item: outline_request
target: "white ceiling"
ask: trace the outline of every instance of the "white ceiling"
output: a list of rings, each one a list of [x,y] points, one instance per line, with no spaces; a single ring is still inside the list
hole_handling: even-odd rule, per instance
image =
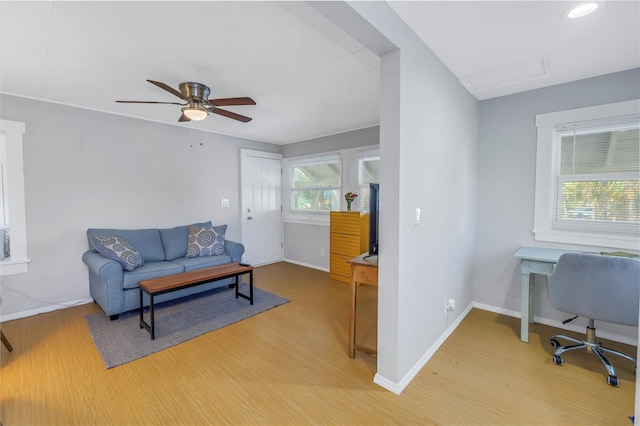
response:
[[[437,1],[415,2],[395,1],[389,3],[396,12],[448,67],[471,93],[481,100],[640,67],[640,0],[611,1],[597,1],[599,7],[594,13],[583,18],[573,20],[566,18],[566,11],[587,1]]]
[[[284,144],[376,125],[379,121],[379,58],[305,2],[1,2],[0,7],[0,92],[274,143]],[[391,7],[401,16],[479,100],[623,70],[640,67],[640,15],[638,1],[609,1],[595,14],[574,23],[560,17],[572,2],[560,1],[514,2],[426,2],[390,2]],[[159,80],[177,89],[179,83],[192,80],[210,86],[213,98],[251,96],[258,105],[224,108],[254,118],[247,124],[213,114],[201,122],[177,123],[181,108],[176,105],[117,104],[114,100],[180,101],[172,95],[144,80]]]

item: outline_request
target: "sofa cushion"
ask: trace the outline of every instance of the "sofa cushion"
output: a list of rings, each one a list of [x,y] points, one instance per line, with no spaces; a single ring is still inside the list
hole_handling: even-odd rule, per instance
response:
[[[188,237],[188,226],[184,225],[168,229],[161,229],[159,230],[165,254],[165,259],[170,261],[176,259],[185,257],[187,251]]]
[[[143,259],[139,252],[128,242],[122,238],[111,236],[92,235],[91,238],[93,245],[100,254],[108,258],[119,262],[125,270],[132,271],[138,267],[142,266],[144,263]]]
[[[220,255],[218,256],[211,256],[188,258],[175,259],[171,263],[181,264],[184,268],[185,272],[191,271],[204,268],[217,266],[226,264],[231,263],[231,257],[227,255]]]
[[[91,240],[92,235],[114,236],[124,239],[137,249],[145,262],[153,262],[165,260],[165,255],[159,230],[157,229],[105,229],[91,228],[86,231],[89,238],[89,246],[92,250],[97,251]]]
[[[186,255],[187,258],[216,255],[217,256],[225,254],[225,236],[227,225],[212,226],[210,222],[199,224],[193,224],[188,227],[188,243]]]
[[[156,262],[148,263],[130,272],[125,272],[124,274],[123,289],[130,289],[139,287],[139,282],[145,280],[184,272],[184,267],[176,263],[167,261]]]

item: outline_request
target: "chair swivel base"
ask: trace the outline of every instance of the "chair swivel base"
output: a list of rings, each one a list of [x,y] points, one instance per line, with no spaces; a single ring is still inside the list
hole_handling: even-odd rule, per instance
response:
[[[556,349],[553,356],[553,363],[557,365],[562,365],[563,361],[561,354],[568,351],[580,349],[585,349],[598,357],[606,368],[608,374],[607,381],[609,385],[619,387],[619,380],[618,380],[615,367],[611,364],[605,354],[608,353],[616,355],[636,363],[636,360],[630,356],[618,351],[609,348],[603,347],[600,343],[595,340],[595,328],[587,327],[587,340],[582,340],[563,335],[553,335],[550,340],[551,345]],[[577,344],[562,347],[557,339],[564,339]],[[636,368],[634,365],[634,375],[636,372]]]

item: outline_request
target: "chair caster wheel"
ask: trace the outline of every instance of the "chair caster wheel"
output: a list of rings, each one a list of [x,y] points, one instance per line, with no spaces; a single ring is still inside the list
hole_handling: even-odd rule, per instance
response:
[[[553,363],[556,365],[561,365],[563,364],[563,360],[561,356],[557,355],[553,355]]]
[[[617,387],[619,386],[619,381],[617,377],[615,376],[609,375],[607,381],[609,385]]]
[[[550,342],[551,346],[555,348],[560,347],[560,343],[555,339],[551,339]]]

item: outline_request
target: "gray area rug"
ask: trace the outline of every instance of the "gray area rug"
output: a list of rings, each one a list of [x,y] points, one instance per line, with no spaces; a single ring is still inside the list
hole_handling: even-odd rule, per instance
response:
[[[103,312],[87,315],[85,319],[95,345],[103,359],[107,369],[121,365],[181,343],[206,333],[230,325],[290,301],[254,287],[254,304],[250,305],[248,300],[241,298],[235,299],[235,290],[224,287],[155,305],[155,340],[151,340],[150,333],[139,326],[139,314],[137,310],[121,314],[118,320],[112,321]],[[248,284],[240,283],[240,291],[245,294],[249,294]],[[145,309],[145,321],[149,321],[148,309]]]

